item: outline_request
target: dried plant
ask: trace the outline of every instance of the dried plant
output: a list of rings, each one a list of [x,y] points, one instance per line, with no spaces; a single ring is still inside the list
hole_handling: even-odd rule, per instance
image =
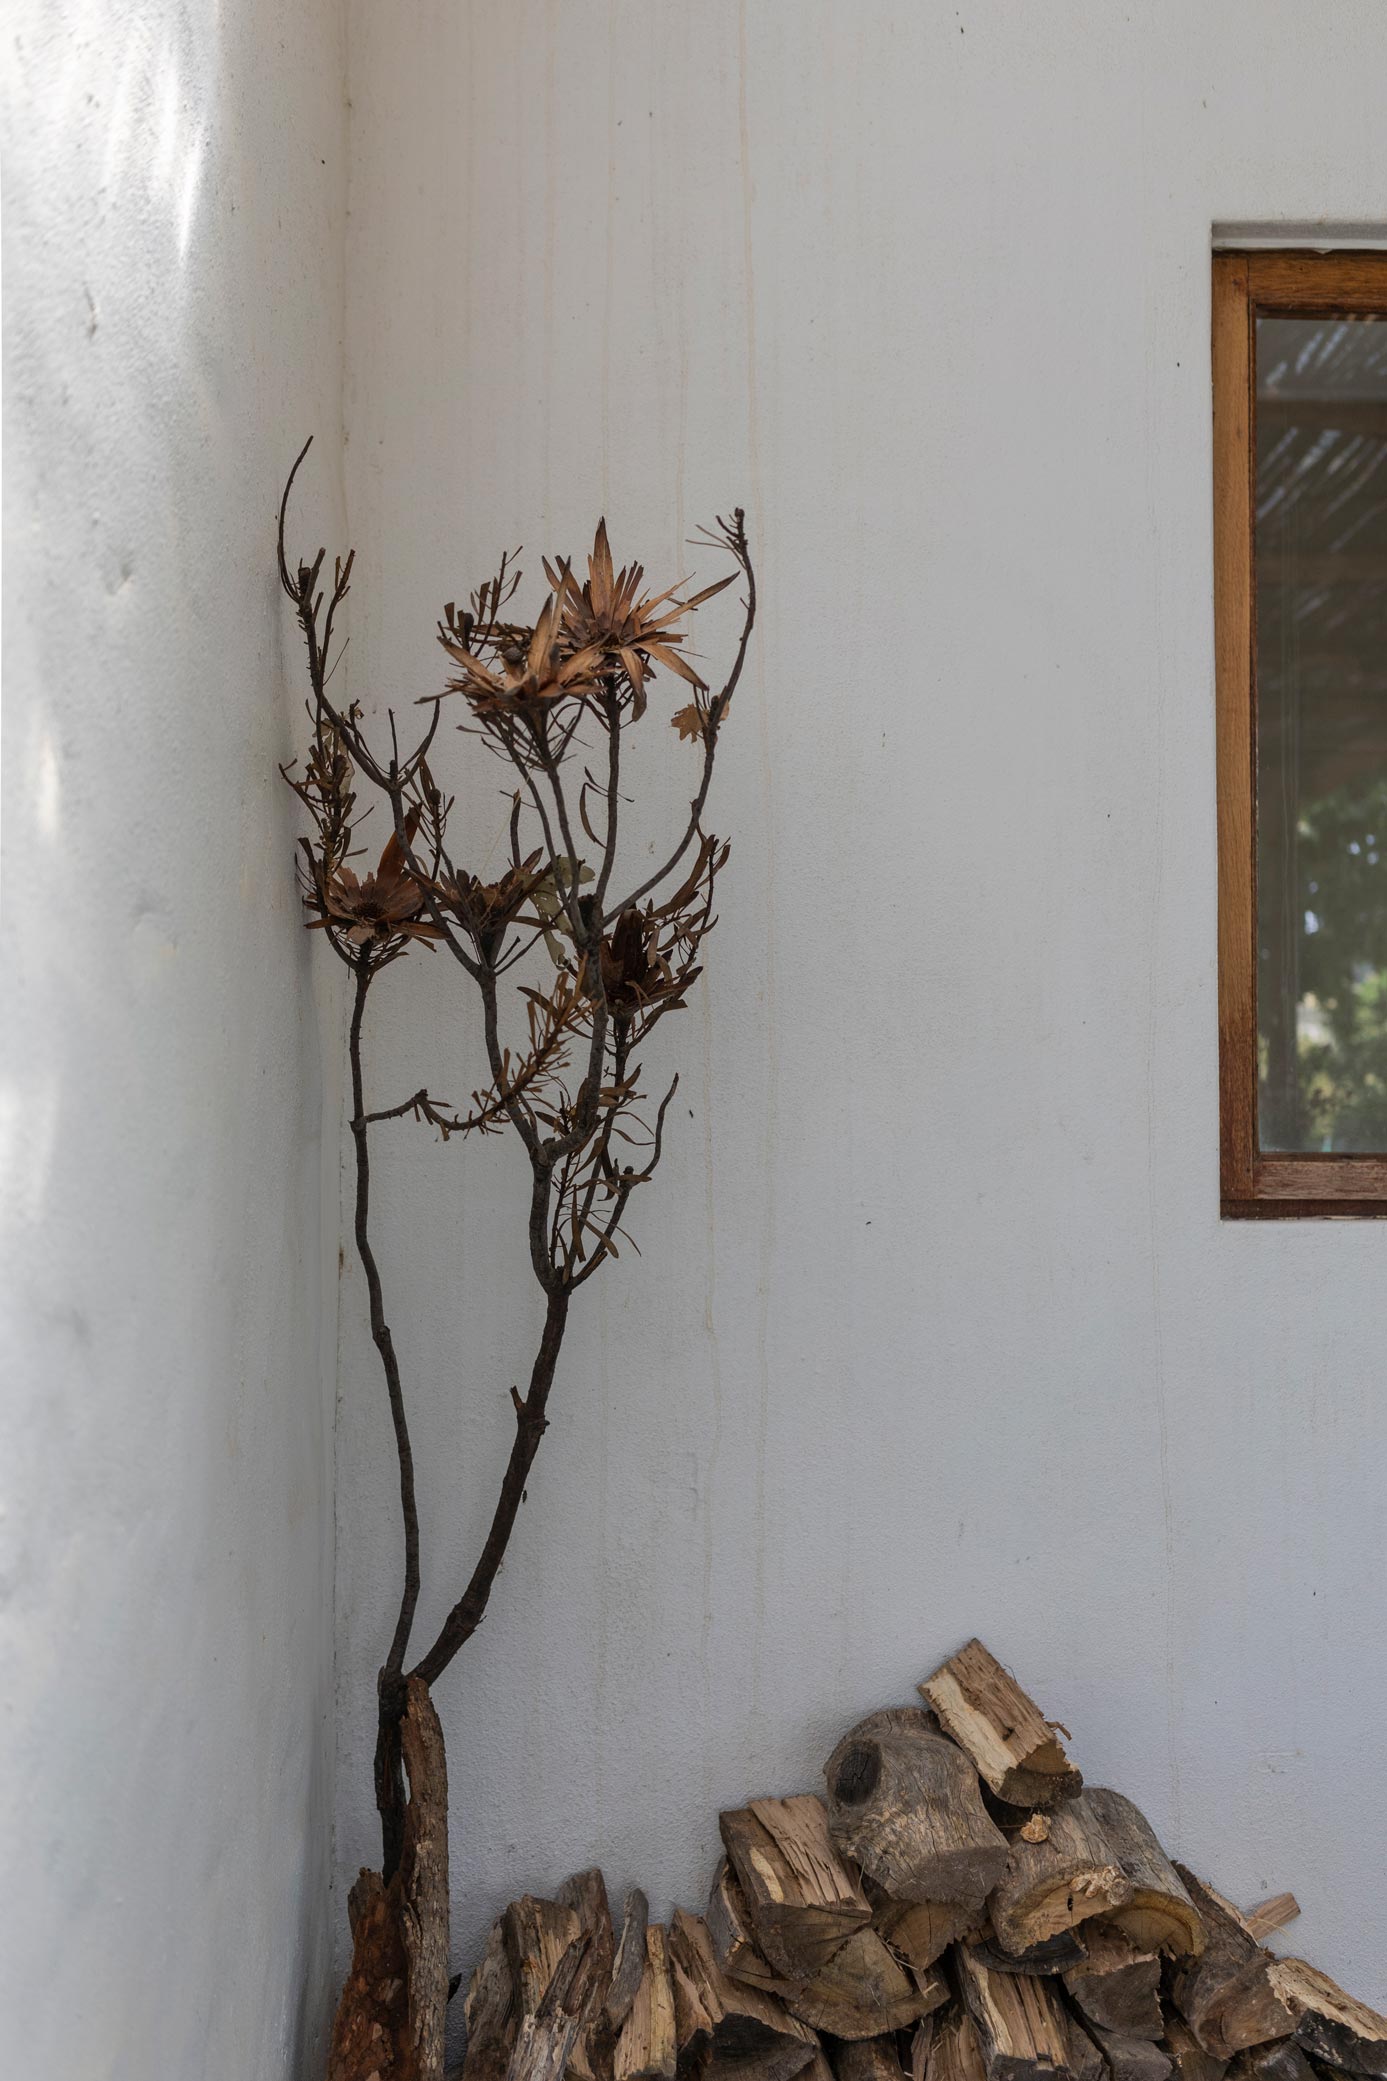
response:
[[[631,1197],[656,1171],[677,1074],[651,1109],[638,1057],[664,1016],[685,1006],[714,917],[715,882],[729,850],[702,826],[721,730],[744,665],[757,602],[742,510],[700,538],[733,558],[734,570],[692,595],[681,584],[648,595],[640,564],[617,569],[601,522],[581,581],[566,557],[544,561],[546,589],[532,623],[518,619],[519,566],[507,555],[462,611],[447,604],[436,633],[449,664],[445,686],[419,704],[427,711],[416,743],[402,755],[395,715],[387,716],[389,751],[373,748],[360,707],[333,702],[336,623],[350,586],[353,558],[337,559],[326,585],[324,555],[290,566],[284,516],[308,443],[290,471],[279,513],[279,574],[307,647],[311,737],[302,769],[285,769],[313,827],[301,843],[300,882],[309,918],[353,976],[349,1050],[356,1179],[355,1234],[398,1452],[405,1563],[397,1620],[379,1676],[375,1788],[382,1833],[382,1887],[390,1889],[411,1853],[402,1747],[408,1710],[448,1667],[484,1615],[538,1448],[573,1296],[623,1240]],[[511,1389],[516,1429],[493,1514],[473,1570],[435,1637],[411,1663],[411,1639],[421,1579],[420,1528],[407,1409],[370,1231],[370,1134],[375,1125],[407,1117],[452,1135],[514,1132],[530,1175],[526,1247],[546,1311],[526,1390]],[[376,977],[416,947],[445,953],[480,1003],[488,1074],[462,1109],[421,1089],[394,1103],[367,1108],[361,1032]],[[693,797],[656,870],[619,893],[621,812],[630,799],[629,732],[647,716],[660,673],[679,680],[690,697],[672,717],[677,756],[699,758]],[[509,862],[490,882],[454,857],[454,797],[434,770],[452,720],[464,740],[499,757],[510,778]],[[688,617],[741,575],[745,585],[739,638],[725,679],[714,693],[688,651]],[[387,808],[391,832],[374,869],[362,872],[356,787],[364,782]],[[354,1912],[359,1955],[369,1915]]]

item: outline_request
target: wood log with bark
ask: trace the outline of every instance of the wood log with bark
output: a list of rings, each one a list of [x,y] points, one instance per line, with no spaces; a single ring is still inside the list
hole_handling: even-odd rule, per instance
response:
[[[938,1732],[930,1714],[919,1709],[895,1708],[876,1712],[857,1724],[839,1743],[825,1767],[830,1830],[838,1847],[893,1900],[921,1903],[954,1902],[979,1907],[1006,1867],[1007,1844],[983,1806],[976,1772],[960,1749]]]
[[[858,1877],[844,1865],[831,1840],[823,1801],[806,1795],[780,1799],[766,1797],[720,1815],[720,1827],[728,1858],[739,1880],[762,1955],[785,1977],[796,1980],[812,1977],[854,1931],[870,1923],[871,1911]]]
[[[1012,1806],[1048,1809],[1082,1790],[1082,1774],[1069,1762],[1057,1737],[1057,1724],[1050,1722],[976,1638],[921,1682],[919,1689],[949,1735],[964,1749],[996,1796]]]
[[[1063,1973],[1064,1988],[1090,2023],[1104,2030],[1156,2040],[1163,2036],[1164,2021],[1160,2000],[1161,1964],[1157,1954],[1142,1952],[1120,1929],[1089,1924],[1083,1933],[1084,1961]]]
[[[1044,1816],[1045,1830],[1030,1837],[1024,1829],[1013,1839],[1005,1871],[993,1891],[989,1904],[994,1930],[1006,1949],[1022,1953],[1094,1916],[1119,1908],[1132,1897],[1132,1888],[1088,1795],[1080,1794]]]

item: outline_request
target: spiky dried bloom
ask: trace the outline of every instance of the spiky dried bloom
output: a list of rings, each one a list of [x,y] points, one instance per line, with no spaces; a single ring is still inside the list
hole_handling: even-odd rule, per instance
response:
[[[741,510],[701,539],[732,555],[734,571],[690,595],[681,584],[648,593],[640,563],[616,569],[602,522],[581,583],[564,557],[544,561],[547,589],[530,623],[515,616],[521,573],[508,555],[461,613],[449,602],[437,627],[451,670],[413,750],[401,757],[391,714],[389,755],[373,750],[359,709],[335,706],[330,691],[334,620],[348,592],[353,558],[335,563],[332,587],[319,589],[325,553],[291,571],[284,549],[284,514],[300,456],[281,505],[279,571],[307,647],[312,733],[303,775],[285,774],[312,819],[302,880],[308,913],[355,978],[349,1042],[357,1171],[356,1233],[399,1454],[406,1569],[399,1614],[380,1677],[376,1782],[387,1878],[399,1856],[404,1800],[399,1744],[409,1645],[420,1583],[419,1525],[403,1391],[369,1234],[369,1136],[374,1123],[409,1117],[451,1136],[513,1129],[530,1169],[527,1254],[546,1301],[545,1326],[524,1396],[512,1389],[517,1428],[495,1512],[471,1578],[410,1674],[431,1685],[482,1620],[540,1439],[572,1295],[619,1246],[631,1197],[656,1169],[677,1075],[651,1114],[643,1110],[641,1050],[666,1015],[683,1007],[698,975],[727,846],[702,828],[720,730],[743,669],[755,614],[755,583]],[[367,997],[376,975],[421,943],[445,949],[481,1004],[488,1073],[463,1113],[423,1089],[379,1110],[366,1110],[361,1041]],[[633,789],[627,739],[648,711],[662,673],[694,697],[669,720],[703,752],[693,796],[654,871],[617,894],[622,810]],[[508,863],[490,878],[458,861],[450,830],[455,802],[433,775],[442,717],[455,715],[463,701],[462,741],[480,739],[513,773]],[[732,664],[717,693],[689,659],[687,619],[740,575],[746,587]],[[355,869],[356,786],[364,781],[386,807],[392,833],[373,871]]]

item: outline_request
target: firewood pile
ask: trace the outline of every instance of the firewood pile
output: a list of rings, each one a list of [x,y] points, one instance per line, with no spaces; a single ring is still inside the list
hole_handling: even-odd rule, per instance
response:
[[[600,1871],[576,1874],[551,1898],[514,1901],[495,1925],[467,1993],[465,2081],[855,2081],[1225,2081],[1324,2081],[1387,2074],[1387,2022],[1301,1959],[1273,1956],[1262,1940],[1298,1913],[1290,1894],[1243,1913],[1165,1853],[1139,1810],[1117,1791],[1085,1787],[1051,1723],[976,1640],[920,1684],[924,1706],[878,1710],[847,1732],[825,1764],[826,1795],[757,1799],[719,1816],[724,1851],[702,1916],[678,1910],[667,1927],[648,1922],[645,1896],[632,1891],[616,1931]]]

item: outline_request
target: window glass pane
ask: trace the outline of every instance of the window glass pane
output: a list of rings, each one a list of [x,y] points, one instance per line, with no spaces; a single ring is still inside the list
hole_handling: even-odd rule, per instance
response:
[[[1260,1146],[1267,1151],[1387,1152],[1387,323],[1380,318],[1260,317],[1256,324],[1257,970]]]

